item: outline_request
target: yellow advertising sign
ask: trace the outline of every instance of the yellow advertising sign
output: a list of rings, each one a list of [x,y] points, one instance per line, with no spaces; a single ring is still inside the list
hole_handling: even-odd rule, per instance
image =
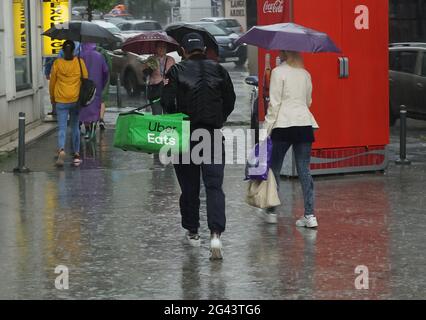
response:
[[[45,31],[49,29],[56,24],[70,21],[69,20],[69,0],[43,0],[43,30]],[[57,56],[59,53],[62,46],[63,40],[56,40],[49,37],[43,36],[43,56]]]
[[[18,57],[26,55],[27,44],[26,25],[25,4],[25,0],[13,0],[13,13],[14,35],[14,42],[15,56]]]

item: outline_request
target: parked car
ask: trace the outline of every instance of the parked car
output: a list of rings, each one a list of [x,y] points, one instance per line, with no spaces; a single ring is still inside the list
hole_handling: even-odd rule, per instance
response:
[[[124,21],[129,20],[134,20],[134,18],[132,15],[128,14],[120,14],[116,15],[108,13],[109,14],[105,14],[103,17],[104,20],[112,23],[117,24]]]
[[[121,34],[121,30],[114,24],[113,23],[102,20],[93,20],[92,23],[94,23],[106,29],[112,33],[116,35],[117,35]]]
[[[77,6],[72,8],[72,15],[74,16],[78,16],[82,17],[80,16],[87,14],[87,8],[83,6]]]
[[[390,89],[390,123],[392,126],[399,117],[400,109],[401,104],[407,106],[407,113],[408,117],[416,119],[426,120],[426,43],[396,43],[390,45],[389,52],[389,61],[390,69],[389,73]]]
[[[123,21],[116,24],[119,29],[123,32],[130,32],[134,33],[136,31],[162,31],[162,29],[161,25],[157,21],[151,20],[125,20],[127,21]]]
[[[232,32],[240,35],[240,34],[244,33],[243,27],[241,25],[236,19],[220,17],[205,17],[207,18],[203,18],[199,21],[209,22],[213,22],[218,25]]]
[[[78,7],[73,7],[71,11],[72,13],[72,20],[86,20],[88,19],[88,15],[87,8],[83,6],[76,6]],[[98,10],[93,10],[92,13],[92,20],[99,20],[103,18],[103,13]]]
[[[203,28],[208,32],[214,36],[219,45],[219,62],[223,63],[226,62],[234,62],[238,66],[244,65],[247,60],[247,44],[237,44],[235,43],[239,36],[235,33],[231,32],[224,28],[223,28],[212,22],[201,22],[197,22],[183,23],[185,22],[171,24],[165,28],[166,31],[169,27],[181,24],[187,24],[192,25],[199,26]]]
[[[113,85],[117,85],[118,76],[120,77],[121,85],[126,89],[127,95],[132,97],[139,96],[145,87],[145,80],[143,72],[145,68],[141,61],[143,59],[148,57],[141,56],[133,53],[121,51],[123,50],[118,49],[110,52],[112,62],[111,83]]]

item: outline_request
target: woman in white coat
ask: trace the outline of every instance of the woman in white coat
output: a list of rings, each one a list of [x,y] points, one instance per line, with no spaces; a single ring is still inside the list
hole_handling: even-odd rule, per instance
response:
[[[270,101],[264,127],[273,140],[272,159],[272,168],[279,187],[280,173],[285,155],[289,148],[293,146],[298,174],[303,190],[305,212],[304,216],[295,223],[298,227],[316,228],[318,224],[314,211],[314,187],[310,169],[311,151],[314,140],[314,130],[319,128],[315,119],[309,109],[312,102],[312,83],[310,74],[304,68],[302,56],[298,52],[282,51],[282,57],[286,57],[286,61],[272,71],[270,87]],[[265,211],[266,222],[277,223],[277,217],[275,208]]]

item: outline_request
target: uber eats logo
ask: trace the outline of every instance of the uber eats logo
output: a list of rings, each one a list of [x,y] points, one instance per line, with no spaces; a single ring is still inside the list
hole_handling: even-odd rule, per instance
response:
[[[156,122],[153,121],[149,122],[149,126],[148,130],[151,132],[148,132],[148,142],[156,144],[163,145],[175,146],[177,142],[177,133],[176,131],[177,127],[167,126],[163,126],[160,122],[154,121]]]

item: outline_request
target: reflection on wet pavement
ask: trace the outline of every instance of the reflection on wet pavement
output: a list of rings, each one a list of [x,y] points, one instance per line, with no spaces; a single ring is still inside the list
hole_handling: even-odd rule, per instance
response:
[[[284,180],[281,192],[283,204],[279,211],[279,224],[274,226],[263,223],[259,212],[244,203],[246,184],[243,180],[244,165],[229,165],[226,170],[224,187],[227,198],[227,231],[223,236],[225,261],[209,262],[208,239],[205,205],[201,206],[202,246],[198,249],[187,248],[181,241],[183,237],[178,206],[179,189],[172,166],[162,166],[149,155],[123,152],[112,147],[112,130],[107,130],[93,143],[83,142],[83,164],[75,169],[69,162],[62,171],[54,167],[55,133],[28,149],[28,163],[33,172],[27,175],[17,176],[11,173],[16,159],[12,158],[0,163],[0,298],[76,299],[350,299],[425,298],[426,280],[422,273],[425,263],[424,230],[426,226],[424,190],[426,163],[415,163],[411,168],[399,168],[391,165],[387,173],[339,176],[316,178],[316,208],[320,224],[318,230],[296,229],[294,221],[303,214],[303,203],[298,180]],[[69,268],[69,290],[56,290],[54,269],[60,264]],[[355,268],[363,264],[369,269],[369,290],[357,290],[354,285],[356,277]]]
[[[82,141],[82,156],[84,161],[80,167],[73,167],[69,157],[64,169],[58,170],[54,165],[56,134],[49,135],[28,148],[27,164],[33,173],[16,177],[12,172],[17,163],[16,156],[0,162],[0,299],[330,299],[426,299],[425,255],[426,201],[424,190],[426,179],[426,163],[425,152],[426,122],[409,121],[408,154],[414,165],[407,167],[397,167],[391,162],[387,172],[315,178],[316,210],[320,225],[317,231],[294,228],[295,220],[303,214],[303,201],[298,180],[283,180],[278,225],[263,224],[261,212],[244,204],[246,184],[243,180],[244,165],[227,165],[224,188],[227,199],[227,230],[223,236],[225,258],[223,262],[209,262],[209,240],[204,202],[201,207],[202,247],[195,249],[184,246],[178,203],[180,191],[172,166],[162,166],[152,155],[123,152],[112,147],[113,125],[119,112],[142,104],[144,100],[123,97],[125,109],[109,108],[106,119],[109,130],[99,134],[95,142]],[[234,82],[237,95],[237,105],[230,122],[249,122],[249,94],[251,88],[243,83],[247,70],[226,66]],[[55,269],[59,264],[69,268],[69,290],[55,289]],[[367,266],[369,273],[369,290],[356,290],[356,266]],[[399,149],[399,124],[391,130],[390,156],[394,159]],[[114,88],[111,88],[111,101],[114,101]]]

